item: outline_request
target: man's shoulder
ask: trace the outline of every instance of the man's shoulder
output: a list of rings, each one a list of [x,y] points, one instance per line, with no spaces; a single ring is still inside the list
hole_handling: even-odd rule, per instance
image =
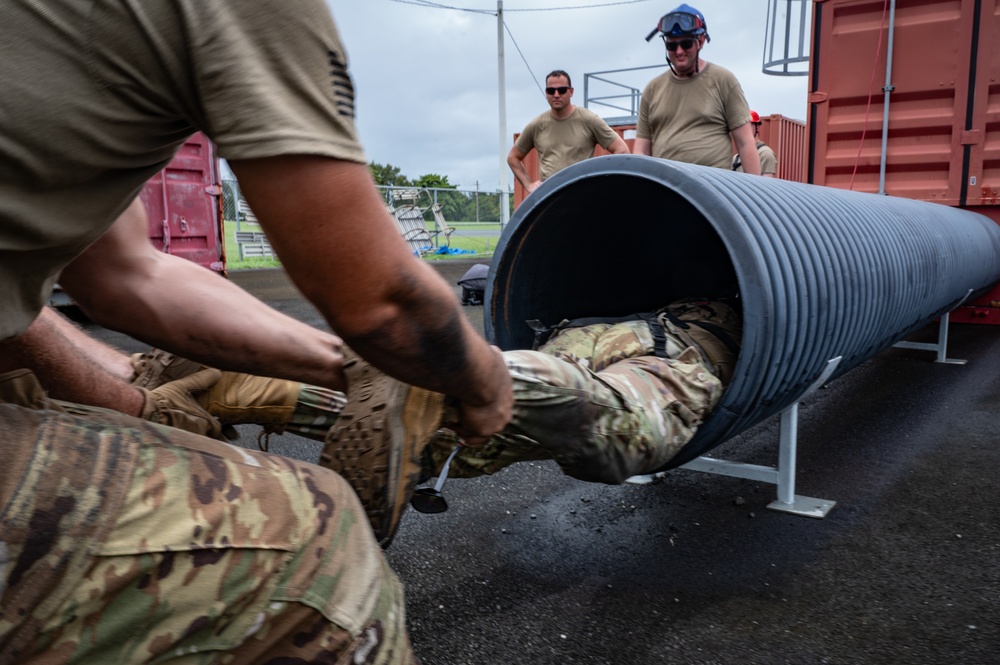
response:
[[[551,114],[549,111],[545,111],[529,120],[525,127],[526,131],[530,127],[536,127],[544,124],[551,120]]]
[[[706,78],[720,80],[726,80],[737,81],[735,74],[730,70],[714,62],[705,63],[705,67],[701,74]]]
[[[603,118],[589,109],[578,106],[576,106],[573,114],[578,120],[598,124],[606,124]]]
[[[669,69],[651,79],[647,85],[647,88],[657,87],[669,84],[673,79],[672,73]]]
[[[522,136],[525,141],[529,140],[533,142],[536,135],[540,132],[544,132],[548,126],[552,115],[546,111],[528,121],[522,130],[519,139],[520,142]]]

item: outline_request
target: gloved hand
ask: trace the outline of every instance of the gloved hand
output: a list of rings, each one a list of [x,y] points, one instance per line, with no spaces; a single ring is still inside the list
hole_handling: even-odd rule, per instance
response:
[[[211,389],[220,379],[222,374],[218,369],[207,368],[188,376],[165,384],[153,390],[141,389],[144,394],[145,400],[141,417],[150,421],[225,441],[221,423],[197,402],[195,394]]]

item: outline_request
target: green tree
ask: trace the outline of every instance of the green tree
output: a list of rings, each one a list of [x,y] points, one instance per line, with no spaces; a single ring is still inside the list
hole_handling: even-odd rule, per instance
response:
[[[383,165],[372,162],[369,165],[370,172],[377,185],[384,186],[409,186],[411,184],[408,178],[401,174],[401,169],[390,164]]]
[[[457,188],[449,182],[448,177],[433,173],[429,173],[421,176],[412,182],[417,187],[427,188],[454,189]]]
[[[432,199],[438,203],[442,204],[442,214],[448,222],[467,220],[470,197],[464,193],[456,191],[450,192],[441,190],[453,190],[458,187],[450,183],[448,177],[433,173],[420,176],[413,182],[415,186],[431,190]],[[427,217],[429,221],[431,217],[428,213]]]

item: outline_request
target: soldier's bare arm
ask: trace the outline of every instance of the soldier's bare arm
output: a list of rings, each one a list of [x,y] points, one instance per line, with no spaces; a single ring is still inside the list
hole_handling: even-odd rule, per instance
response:
[[[637,137],[634,142],[633,147],[632,154],[651,156],[651,143],[650,139],[640,138]]]
[[[742,162],[743,172],[756,175],[761,175],[761,168],[759,155],[756,148],[756,141],[754,137],[751,123],[748,122],[733,130],[731,134]]]
[[[537,180],[532,180],[523,163],[526,154],[519,151],[516,147],[512,147],[507,156],[507,162],[515,178],[518,180],[528,193],[534,191],[541,182]]]
[[[342,342],[338,337],[298,321],[270,307],[226,279],[187,260],[157,251],[148,240],[146,211],[138,198],[105,234],[62,272],[60,284],[95,322],[155,346],[214,367],[304,382],[337,390],[345,388],[342,370]]]
[[[608,149],[611,154],[629,154],[630,152],[626,141],[622,138],[618,136]]]
[[[389,215],[365,164],[305,155],[233,161],[232,166],[251,205],[292,280],[346,342],[372,364],[399,380],[455,397],[462,406],[461,432],[472,439],[499,431],[509,421],[513,399],[510,378],[500,354],[479,336],[466,318],[453,291],[430,266],[411,254]]]

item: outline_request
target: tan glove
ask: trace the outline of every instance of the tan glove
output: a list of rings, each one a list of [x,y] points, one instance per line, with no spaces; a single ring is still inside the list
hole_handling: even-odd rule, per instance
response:
[[[220,379],[222,374],[219,370],[207,368],[188,376],[165,384],[151,391],[140,387],[145,397],[145,401],[141,417],[149,421],[181,429],[220,440],[224,440],[221,423],[197,402],[195,394],[211,389]]]

